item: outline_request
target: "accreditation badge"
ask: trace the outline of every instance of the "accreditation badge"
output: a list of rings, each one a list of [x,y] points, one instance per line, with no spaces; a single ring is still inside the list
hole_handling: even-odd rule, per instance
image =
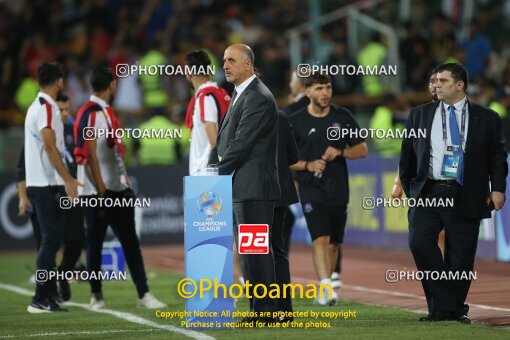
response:
[[[457,178],[460,160],[460,147],[451,145],[449,145],[445,147],[445,150],[441,170],[441,175],[445,177],[452,178]]]

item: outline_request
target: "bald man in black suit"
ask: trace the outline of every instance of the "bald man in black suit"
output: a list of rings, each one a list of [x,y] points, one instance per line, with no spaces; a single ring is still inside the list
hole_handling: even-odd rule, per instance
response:
[[[212,150],[209,162],[219,168],[219,175],[233,175],[234,235],[238,244],[238,224],[268,224],[270,237],[275,202],[280,196],[276,158],[278,116],[276,102],[270,91],[255,74],[253,52],[247,45],[237,44],[226,48],[224,55],[224,69],[227,81],[233,83],[235,87],[230,106],[219,128],[217,146]],[[275,264],[270,241],[269,244],[269,254],[240,254],[240,260],[244,278],[253,285],[264,284],[269,292],[271,284],[275,284]],[[264,298],[250,298],[250,310],[257,312],[276,312],[276,301],[268,296]],[[267,318],[262,321],[272,321]]]

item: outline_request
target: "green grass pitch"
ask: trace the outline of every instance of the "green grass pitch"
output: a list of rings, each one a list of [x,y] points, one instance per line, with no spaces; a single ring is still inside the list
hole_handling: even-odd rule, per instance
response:
[[[107,338],[132,339],[149,338],[174,339],[187,337],[172,330],[156,328],[153,323],[180,328],[180,319],[164,319],[156,317],[155,311],[136,309],[136,292],[132,282],[128,280],[124,282],[105,282],[103,286],[105,301],[109,309],[122,312],[127,312],[151,322],[153,324],[142,325],[125,320],[112,315],[94,312],[75,306],[69,306],[69,313],[31,315],[26,310],[30,297],[0,288],[0,338],[44,337],[54,339],[98,339]],[[294,300],[294,309],[301,311],[311,310],[315,311],[344,310],[356,311],[356,318],[329,320],[296,319],[300,322],[315,321],[329,322],[332,327],[308,329],[299,328],[259,329],[202,330],[201,333],[219,339],[282,339],[286,338],[293,339],[424,339],[510,339],[510,330],[491,327],[479,324],[466,325],[455,322],[427,323],[417,323],[418,314],[391,308],[385,308],[341,300],[339,305],[332,307],[324,307],[314,306],[311,300]],[[26,281],[33,273],[35,261],[34,256],[24,255],[0,255],[0,283],[12,285],[33,291],[34,287]],[[177,284],[182,274],[149,269],[149,286],[154,295],[168,304],[167,311],[184,311],[184,301],[177,293]],[[74,302],[87,304],[89,300],[89,286],[85,281],[71,284]],[[247,299],[241,299],[237,306],[237,310],[247,310]]]

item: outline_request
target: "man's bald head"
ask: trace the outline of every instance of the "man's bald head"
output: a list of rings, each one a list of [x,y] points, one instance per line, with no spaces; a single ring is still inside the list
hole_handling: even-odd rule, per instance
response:
[[[251,61],[252,65],[254,64],[254,54],[252,50],[248,45],[242,44],[238,43],[240,44],[235,44],[230,46],[229,48],[231,47],[240,51]]]
[[[252,49],[248,46],[244,44],[235,44],[228,47],[225,51],[223,60],[224,64],[223,68],[224,68],[227,81],[231,82],[236,86],[240,84],[254,74],[254,55]]]

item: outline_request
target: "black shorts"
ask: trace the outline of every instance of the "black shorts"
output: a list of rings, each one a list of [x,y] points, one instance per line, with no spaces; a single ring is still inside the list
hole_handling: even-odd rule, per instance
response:
[[[309,231],[311,235],[312,241],[322,236],[330,236],[330,243],[343,243],[343,240],[346,226],[347,212],[347,206],[337,206],[331,207],[320,204],[307,202],[309,203],[302,203],[302,207]]]

